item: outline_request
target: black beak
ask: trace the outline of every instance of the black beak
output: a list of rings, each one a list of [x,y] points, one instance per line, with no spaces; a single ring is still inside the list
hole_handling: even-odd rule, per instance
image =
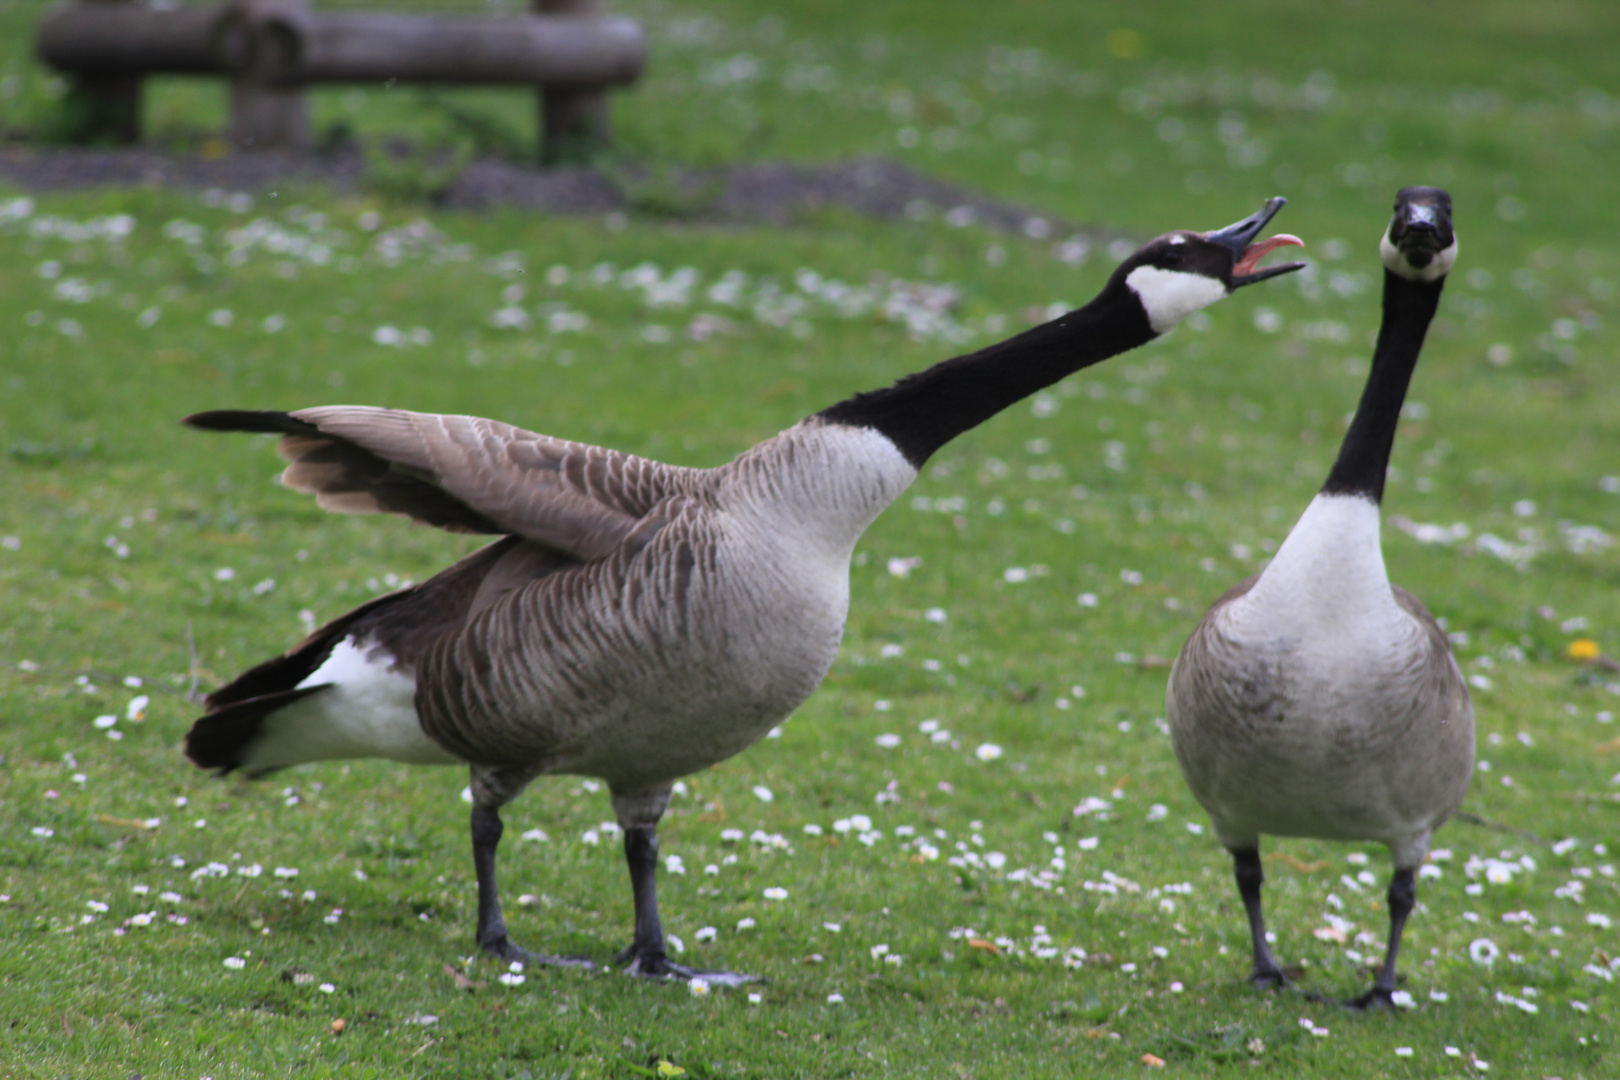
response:
[[[1438,189],[1405,189],[1397,206],[1390,230],[1391,240],[1404,251],[1437,251],[1449,246],[1453,239],[1449,197]]]
[[[1441,211],[1439,207],[1417,203],[1408,203],[1402,209],[1402,216],[1405,229],[1439,233],[1441,222]]]
[[[1231,289],[1237,288],[1301,269],[1306,264],[1296,262],[1281,264],[1258,270],[1254,267],[1264,255],[1280,246],[1303,245],[1302,241],[1288,234],[1279,234],[1255,245],[1255,239],[1260,232],[1288,201],[1279,196],[1268,199],[1261,210],[1226,228],[1205,234],[1205,239],[1222,245],[1232,250],[1234,262]]]

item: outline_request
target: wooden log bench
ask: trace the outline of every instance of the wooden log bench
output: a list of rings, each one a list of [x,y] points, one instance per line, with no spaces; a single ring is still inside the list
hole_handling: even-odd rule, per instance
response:
[[[311,144],[306,87],[316,83],[397,82],[469,84],[527,84],[537,86],[542,155],[553,159],[609,138],[607,89],[635,81],[645,63],[645,42],[638,22],[602,13],[601,0],[532,0],[531,14],[499,17],[417,15],[374,12],[320,13],[309,8],[306,0],[231,0],[218,4],[161,8],[127,0],[85,0],[51,7],[38,24],[35,47],[43,61],[74,78],[82,95],[94,105],[100,130],[121,142],[139,141],[142,80],[156,74],[213,75],[231,79],[230,138],[237,147],[305,149]]]

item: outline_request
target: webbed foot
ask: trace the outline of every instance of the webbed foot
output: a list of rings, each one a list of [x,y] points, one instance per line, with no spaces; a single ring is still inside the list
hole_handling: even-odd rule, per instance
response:
[[[1291,986],[1290,981],[1284,971],[1279,967],[1274,966],[1268,967],[1257,966],[1247,979],[1255,987],[1264,990],[1282,989]]]
[[[624,969],[627,974],[650,979],[689,982],[700,979],[712,986],[736,987],[753,982],[763,982],[762,977],[720,970],[697,969],[671,962],[663,951],[636,951],[633,946],[622,951],[614,957],[614,963],[621,964],[628,962]]]
[[[1392,990],[1375,986],[1369,991],[1358,997],[1344,1000],[1340,1004],[1349,1009],[1360,1012],[1368,1012],[1380,1009],[1396,1009]]]
[[[593,969],[597,966],[591,958],[583,956],[557,956],[535,953],[516,945],[503,935],[481,945],[483,952],[490,958],[508,963],[517,962],[526,966],[550,966]]]

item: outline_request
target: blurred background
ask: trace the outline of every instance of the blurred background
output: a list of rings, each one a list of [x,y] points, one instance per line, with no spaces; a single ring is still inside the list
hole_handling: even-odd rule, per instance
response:
[[[800,0],[679,3],[615,0],[607,10],[641,20],[650,46],[645,76],[613,101],[618,157],[652,167],[882,155],[1075,220],[1157,231],[1164,223],[1225,221],[1233,205],[1275,191],[1303,201],[1335,227],[1411,180],[1452,186],[1464,220],[1490,220],[1493,228],[1471,240],[1599,237],[1591,223],[1616,196],[1620,9],[1598,0],[1401,3],[1394,0],[1254,0],[1211,7],[1154,0],[1096,3]],[[468,89],[368,86],[315,88],[313,118],[319,147],[402,135],[422,145],[459,145],[516,160],[532,160],[537,151],[532,93],[522,88]],[[46,5],[36,0],[0,3],[0,129],[12,147],[72,137],[61,111],[65,82],[32,58],[33,26]],[[216,154],[227,111],[224,80],[174,77],[152,79],[145,111],[149,141],[179,150]],[[516,1],[337,0],[318,9],[506,13],[524,10]]]

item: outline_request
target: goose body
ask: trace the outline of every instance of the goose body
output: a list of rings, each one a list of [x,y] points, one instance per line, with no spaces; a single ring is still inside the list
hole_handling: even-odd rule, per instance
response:
[[[624,837],[635,902],[635,934],[620,959],[637,975],[740,980],[727,972],[698,973],[668,962],[655,898],[656,827],[675,780],[740,752],[789,715],[816,687],[836,656],[847,612],[849,561],[858,538],[944,442],[1075,370],[1147,342],[1199,307],[1298,264],[1255,269],[1260,257],[1293,237],[1254,238],[1284,201],[1273,198],[1262,211],[1222,231],[1159,236],[1126,260],[1093,302],[1042,327],[825,409],[716,469],[689,469],[536,434],[491,420],[348,406],[277,412],[210,412],[188,419],[197,428],[279,433],[285,484],[337,512],[399,514],[443,529],[502,536],[424,583],[360,606],[215,692],[187,738],[187,755],[199,766],[258,775],[299,762],[369,756],[471,767],[473,858],[479,885],[478,944],[495,957],[541,963],[589,962],[530,953],[509,941],[494,880],[501,807],[541,774],[570,773],[606,780]]]
[[[1277,985],[1284,978],[1266,943],[1260,904],[1260,835],[1383,842],[1396,868],[1390,895],[1392,930],[1385,968],[1361,1005],[1389,1002],[1401,929],[1415,899],[1414,872],[1426,855],[1432,835],[1461,803],[1473,772],[1473,720],[1469,695],[1445,633],[1415,596],[1389,582],[1380,545],[1380,508],[1385,474],[1401,404],[1455,251],[1448,197],[1436,188],[1403,188],[1381,250],[1386,267],[1385,316],[1366,390],[1331,475],[1263,572],[1234,586],[1209,609],[1174,662],[1167,692],[1167,718],[1181,771],[1233,859],[1253,932],[1255,982]]]
[[[1467,693],[1443,632],[1415,596],[1389,583],[1378,553],[1377,507],[1357,496],[1317,496],[1264,575],[1244,581],[1218,602],[1190,639],[1174,672],[1172,735],[1186,781],[1210,814],[1218,837],[1230,849],[1258,846],[1260,834],[1385,843],[1399,866],[1414,867],[1422,862],[1432,833],[1461,801],[1471,774],[1472,727]]]
[[[637,478],[650,503],[628,542],[597,559],[566,567],[538,541],[515,539],[494,544],[331,640],[331,653],[297,687],[331,686],[270,715],[237,766],[252,775],[311,760],[378,756],[415,763],[475,763],[495,767],[519,760],[536,772],[593,775],[620,792],[670,782],[733,755],[764,735],[809,696],[836,656],[848,605],[848,565],[855,541],[917,474],[887,439],[870,430],[811,420],[756,447],[725,469],[644,468]],[[300,412],[334,430],[372,421],[369,409]],[[441,424],[438,417],[387,413],[428,434]],[[424,635],[423,616],[446,623],[440,633]],[[559,446],[563,461],[595,448]],[[784,459],[800,467],[773,471],[769,466]]]

